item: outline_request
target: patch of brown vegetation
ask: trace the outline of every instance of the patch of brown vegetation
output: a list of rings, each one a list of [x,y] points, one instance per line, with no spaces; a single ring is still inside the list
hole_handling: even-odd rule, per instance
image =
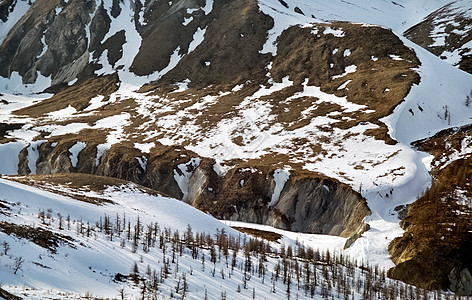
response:
[[[449,276],[453,269],[460,270],[465,268],[472,269],[472,260],[470,254],[472,243],[472,204],[470,200],[472,196],[472,156],[457,160],[442,168],[438,167],[434,172],[434,179],[431,189],[415,202],[408,206],[407,214],[401,221],[402,228],[406,231],[404,235],[393,240],[389,247],[389,251],[396,266],[387,272],[390,277],[429,289],[448,289],[452,288]],[[443,132],[434,138],[423,142],[423,147],[437,153],[440,147],[439,141],[444,139]],[[460,137],[463,133],[457,133]]]
[[[468,28],[472,23],[472,19],[465,17],[467,12],[458,10],[453,7],[455,3],[451,3],[444,6],[432,13],[424,20],[405,31],[404,35],[409,39],[442,59],[447,59],[441,55],[445,52],[454,52],[460,49],[459,54],[462,56],[459,62],[459,68],[469,73],[472,73],[472,56],[463,54],[468,53],[467,48],[463,48],[468,42],[472,41],[472,33]],[[434,45],[434,41],[431,37],[436,28],[440,26],[444,28],[444,34],[440,35],[445,37],[443,45]]]
[[[258,229],[242,227],[232,227],[232,228],[241,232],[244,233],[251,235],[255,237],[264,239],[271,242],[276,242],[278,243],[279,241],[282,237],[283,236],[277,233]]]
[[[265,43],[268,30],[273,27],[273,19],[261,12],[256,1],[250,0],[243,0],[239,1],[215,1],[211,14],[199,20],[201,29],[207,27],[204,40],[196,49],[181,59],[178,65],[157,82],[149,85],[154,88],[161,87],[188,79],[190,80],[189,88],[202,88],[212,85],[239,84],[251,79],[260,82],[259,78],[265,78],[265,67],[269,63],[270,55],[263,55],[259,53]],[[183,16],[180,16],[179,23],[168,30],[155,28],[166,33],[160,35],[165,41],[163,45],[167,52],[166,58],[175,50],[177,45],[166,47],[169,42],[176,44],[175,39],[183,42],[182,53],[185,53],[196,28],[191,22],[190,30],[178,30],[183,20]],[[150,40],[150,53],[144,63],[149,65],[149,57],[155,60],[155,42]],[[152,71],[161,69],[168,64],[164,63],[161,68],[153,68]],[[204,62],[210,62],[209,67]],[[144,43],[140,51],[144,50]],[[190,39],[186,40],[187,33]],[[133,67],[137,62],[136,58]]]
[[[73,239],[68,236],[63,235],[49,231],[39,227],[33,227],[26,225],[19,225],[2,221],[0,224],[0,231],[1,231],[8,235],[14,235],[20,238],[26,239],[34,243],[43,248],[47,249],[53,253],[56,253],[56,249],[60,244],[69,246],[73,248]]]
[[[349,102],[366,106],[366,110],[373,110],[368,113],[361,111],[347,116],[354,118],[353,121],[343,122],[343,128],[348,128],[367,121],[379,125],[379,129],[365,132],[374,136],[378,139],[387,139],[388,144],[393,142],[388,136],[386,126],[377,120],[392,113],[395,107],[400,103],[409,92],[412,85],[419,82],[419,76],[411,69],[419,66],[419,61],[413,51],[405,46],[390,30],[378,27],[364,27],[358,24],[342,23],[333,24],[313,24],[319,33],[314,35],[311,28],[305,28],[294,26],[286,30],[278,39],[278,51],[271,70],[271,74],[277,82],[281,82],[282,78],[288,75],[290,80],[294,81],[294,85],[300,85],[308,78],[308,85],[320,86],[323,92],[341,97],[346,97]],[[329,34],[321,34],[327,26],[343,30],[345,34],[342,38]],[[348,65],[353,65],[357,67],[356,72],[348,74],[342,77],[333,79],[333,76],[343,74]],[[337,90],[346,80],[352,80],[345,89]],[[393,60],[390,55],[400,56],[403,60]],[[350,50],[350,55],[344,56],[345,50]],[[323,115],[326,111],[315,115]],[[372,57],[378,59],[373,62]]]
[[[110,182],[117,179],[105,177],[95,176],[84,174],[69,173],[65,174],[39,175],[20,176],[20,177],[11,176],[7,179],[32,186],[57,194],[72,198],[80,201],[98,205],[105,203],[113,203],[112,201],[103,198],[87,196],[83,195],[83,192],[92,191],[101,192],[108,186],[114,186],[114,184],[106,185],[102,185],[103,181]]]
[[[457,152],[461,152],[462,145],[465,138],[472,136],[472,124],[460,127],[456,127],[443,130],[428,138],[413,142],[412,145],[421,151],[427,152],[433,155],[434,158],[430,165],[434,166],[431,174],[436,175],[443,165],[449,161],[448,157]]]
[[[90,78],[82,82],[78,82],[72,86],[58,93],[52,97],[36,104],[16,111],[13,113],[20,115],[26,115],[35,118],[63,109],[67,108],[69,105],[73,107],[78,111],[85,109],[89,104],[90,100],[98,95],[104,95],[106,100],[112,92],[118,91],[118,78],[117,74],[112,74],[91,78]]]
[[[84,192],[94,192],[100,195],[109,187],[117,187],[130,185],[130,182],[118,178],[80,173],[61,173],[59,174],[36,175],[20,176],[8,176],[7,179],[24,184],[32,186],[81,201],[97,205],[106,204],[106,203],[113,204],[111,200],[99,197],[92,197],[83,195]],[[150,195],[158,195],[157,191],[143,186],[133,182],[133,187],[141,191]]]
[[[10,300],[21,300],[22,298],[18,296],[12,294],[0,287],[0,298]]]

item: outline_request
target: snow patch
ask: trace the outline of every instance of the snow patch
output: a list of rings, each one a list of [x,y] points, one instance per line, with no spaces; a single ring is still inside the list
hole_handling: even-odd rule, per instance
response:
[[[48,113],[48,117],[60,120],[61,119],[66,119],[70,117],[74,114],[77,113],[77,110],[73,107],[70,105],[69,104],[66,108],[56,111]]]
[[[138,162],[143,171],[146,171],[147,161],[147,157],[143,156],[139,157],[136,157],[136,159]]]
[[[100,159],[106,151],[110,149],[111,145],[106,143],[105,144],[101,144],[97,145],[97,152],[95,160],[95,166],[98,166],[100,163]]]
[[[273,207],[274,206],[278,203],[280,195],[284,187],[290,176],[290,174],[287,170],[278,169],[274,171],[274,175],[273,176],[275,184],[274,190],[272,195],[271,200],[268,205],[269,207]]]
[[[338,90],[347,89],[347,85],[353,80],[347,80],[347,81],[340,85],[337,89]]]
[[[324,35],[332,34],[333,36],[338,37],[340,38],[345,36],[345,32],[341,29],[332,29],[332,28],[328,26],[328,28],[327,26],[323,32]]]
[[[150,153],[150,149],[151,149],[156,146],[154,142],[149,142],[151,143],[134,143],[134,147],[144,153]]]
[[[37,160],[39,157],[39,153],[38,148],[46,141],[42,140],[40,141],[35,141],[30,144],[27,149],[28,155],[27,159],[28,161],[28,167],[30,170],[30,174],[36,174],[36,164]]]
[[[84,111],[88,111],[97,109],[105,105],[107,103],[102,101],[106,98],[102,95],[97,95],[99,96],[94,97],[89,101],[89,105],[84,109]]]
[[[182,164],[177,165],[178,170],[174,170],[174,178],[183,194],[182,201],[186,201],[188,196],[188,186],[189,180],[192,175],[194,170],[200,165],[201,159],[199,158],[192,158],[189,162]]]
[[[86,147],[86,143],[80,142],[78,142],[72,146],[69,150],[69,151],[71,154],[69,157],[72,165],[73,167],[77,167],[78,159],[78,154]]]
[[[350,65],[346,67],[345,68],[345,72],[343,74],[339,75],[332,76],[332,80],[333,79],[341,78],[351,73],[355,73],[357,69],[357,66],[355,65]]]
[[[196,31],[193,36],[193,39],[190,44],[187,53],[191,53],[192,52],[203,42],[205,33],[207,28],[206,26],[204,29],[202,29],[198,27]]]

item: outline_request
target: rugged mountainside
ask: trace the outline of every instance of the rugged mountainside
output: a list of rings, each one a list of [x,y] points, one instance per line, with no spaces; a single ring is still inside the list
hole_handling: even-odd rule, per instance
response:
[[[457,132],[450,128],[470,125],[472,77],[448,64],[456,65],[467,72],[470,53],[469,1],[373,1],[369,3],[315,0],[307,2],[271,0],[87,1],[16,0],[0,2],[0,151],[2,158],[0,173],[24,176],[75,173],[105,176],[133,182],[185,202],[220,219],[258,223],[292,231],[334,235],[350,238],[345,245],[351,255],[391,269],[390,276],[427,288],[444,288],[466,294],[472,294],[467,287],[472,281],[465,275],[471,267],[462,250],[469,245],[468,222],[456,232],[446,224],[439,230],[422,224],[441,224],[456,211],[467,212],[466,207],[454,203],[461,199],[452,186],[465,190],[468,176],[452,167],[463,161],[466,165],[470,152],[470,138],[460,138],[460,161],[448,142],[439,142],[434,135],[457,141]],[[435,218],[423,215],[444,202],[445,197],[450,200]],[[403,31],[409,27],[404,36],[439,56],[449,58],[446,63],[403,37]],[[398,208],[418,200],[409,206],[399,228]],[[447,230],[455,239],[448,245],[442,238]],[[424,258],[437,253],[435,264],[428,264]],[[387,245],[391,242],[389,249],[393,262],[388,258]]]
[[[432,13],[420,23],[412,27],[405,32],[405,36],[414,42],[427,49],[436,55],[454,65],[467,72],[472,73],[472,15],[470,11],[471,1],[465,0],[460,0],[449,3]]]
[[[472,267],[472,262],[470,258],[470,248],[472,244],[472,226],[471,222],[472,214],[471,188],[470,184],[472,174],[470,149],[471,125],[464,127],[443,131],[430,138],[414,143],[418,148],[433,154],[434,158],[431,162],[432,167],[433,181],[431,188],[415,202],[408,207],[407,213],[400,224],[405,231],[402,237],[397,238],[389,245],[389,250],[397,266],[388,272],[391,277],[430,289],[449,288],[461,295],[470,295],[472,291],[470,271]]]

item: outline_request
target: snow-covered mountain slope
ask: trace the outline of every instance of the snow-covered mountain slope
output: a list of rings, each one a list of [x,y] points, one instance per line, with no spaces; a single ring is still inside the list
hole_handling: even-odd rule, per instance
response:
[[[452,66],[402,36],[403,31],[442,7],[465,7],[467,0],[451,4],[447,1],[279,1],[275,0],[213,1],[56,1],[38,0],[29,8],[27,1],[19,1],[0,25],[0,78],[2,137],[0,151],[5,159],[0,168],[2,174],[44,174],[74,172],[104,175],[133,181],[180,199],[221,218],[260,223],[291,230],[340,235],[355,239],[350,250],[373,263],[389,266],[387,245],[402,233],[395,208],[414,202],[431,184],[431,156],[412,147],[411,142],[429,137],[443,129],[471,124],[471,112],[466,100],[472,87],[472,76]],[[53,95],[30,93],[45,90]]]
[[[132,250],[132,241],[126,237],[131,223],[133,236],[138,222],[143,233],[151,228],[161,234],[168,228],[173,231],[185,232],[189,224],[195,232],[213,235],[218,230],[225,230],[229,235],[238,236],[237,232],[224,224],[180,201],[162,196],[152,196],[133,184],[97,187],[100,180],[110,184],[115,181],[93,177],[91,183],[96,186],[92,190],[86,185],[77,190],[70,188],[67,184],[46,186],[51,192],[6,180],[0,179],[1,202],[2,206],[0,238],[3,244],[8,243],[9,251],[4,250],[0,258],[2,266],[1,277],[2,284],[25,286],[41,290],[53,289],[65,292],[75,292],[85,294],[88,290],[99,297],[118,296],[119,282],[112,281],[117,273],[128,274],[136,260],[141,266],[152,265],[163,258],[152,252],[146,253],[142,249]],[[115,236],[105,237],[106,224],[99,232],[99,222],[104,224],[107,217],[112,224],[106,226],[121,228]],[[22,257],[24,262],[19,271],[13,274],[12,266],[17,257]],[[82,201],[74,199],[78,195]],[[58,193],[63,193],[69,196],[63,196]]]
[[[472,6],[472,1],[462,0],[464,1],[455,1],[444,6],[432,13],[420,23],[407,30],[405,34],[409,39],[422,46],[449,63],[458,67],[467,72],[472,73],[472,65],[471,61],[472,53],[472,15],[469,10]]]
[[[278,242],[266,243],[253,239],[179,201],[157,195],[148,195],[149,190],[115,180],[85,175],[59,176],[14,177],[9,179],[29,183],[26,185],[0,178],[1,203],[0,228],[1,253],[0,257],[2,289],[26,299],[81,299],[89,297],[124,298],[149,297],[155,299],[166,299],[170,297],[190,299],[216,299],[220,298],[257,299],[296,297],[300,299],[324,299],[328,297],[363,299],[369,295],[382,298],[390,295],[391,299],[402,299],[406,293],[418,293],[425,299],[434,294],[385,278],[385,270],[368,266],[365,262],[355,261],[345,255],[340,256],[341,238],[300,234],[279,231],[283,237]]]

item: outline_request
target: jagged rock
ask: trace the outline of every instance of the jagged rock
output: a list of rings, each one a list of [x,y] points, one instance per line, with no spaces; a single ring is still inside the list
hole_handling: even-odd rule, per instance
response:
[[[293,180],[289,180],[282,191],[279,202],[274,208],[280,211],[288,219],[290,223],[287,229],[294,231],[298,231],[336,235],[347,237],[357,232],[365,216],[371,214],[365,201],[360,194],[354,191],[349,187],[331,180],[324,180],[307,176],[304,178]]]
[[[47,77],[52,76],[53,84],[60,83],[55,79],[56,75],[66,68],[77,67],[82,67],[82,65],[72,65],[73,62],[83,56],[87,49],[88,43],[84,26],[90,22],[90,15],[94,8],[93,2],[85,1],[72,1],[67,4],[59,1],[39,0],[34,3],[31,8],[8,34],[0,48],[0,66],[0,76],[9,77],[12,71],[18,71],[23,77],[23,83],[34,83],[38,75],[37,71]],[[60,14],[56,15],[55,8],[64,5]],[[77,73],[81,70],[75,70],[68,73]],[[41,41],[44,37],[45,46]],[[42,53],[46,46],[46,51]]]
[[[187,25],[185,29],[178,32],[179,37],[172,29],[170,38],[166,33],[170,30],[164,25],[171,22],[170,16],[165,18],[165,24],[158,23],[155,29],[146,36],[132,67],[137,74],[146,74],[154,70],[160,70],[167,65],[171,53],[180,45],[180,51],[185,54],[188,50],[188,46],[199,23],[200,29],[206,28],[205,38],[195,50],[182,58],[178,65],[157,82],[150,84],[148,88],[164,87],[170,83],[180,82],[186,79],[190,80],[189,87],[202,88],[214,84],[237,84],[247,80],[258,81],[262,78],[266,79],[267,70],[265,69],[272,55],[260,53],[266,40],[267,33],[273,26],[273,19],[260,11],[256,1],[249,0],[235,1],[214,1],[212,12],[207,16],[200,14],[194,15],[194,21]],[[155,53],[154,43],[162,45],[158,50],[160,55],[151,55],[153,60],[149,61],[149,52]],[[182,27],[183,15],[175,16],[180,23],[173,27],[178,28]],[[215,39],[219,43],[214,43]],[[165,31],[166,35],[161,34]]]
[[[19,129],[25,124],[14,124],[4,123],[0,122],[0,139],[4,138],[7,132],[13,130]]]
[[[449,274],[448,278],[451,283],[450,289],[460,296],[468,296],[472,295],[472,276],[468,268],[464,268],[462,269],[456,266]]]
[[[406,217],[408,210],[408,205],[399,205],[394,208],[394,211],[397,212],[398,217],[401,221],[402,220]]]
[[[28,165],[28,153],[27,148],[23,148],[20,152],[18,156],[19,157],[18,170],[18,174],[21,175],[26,175],[31,173],[31,171]]]
[[[48,174],[67,173],[73,170],[71,161],[70,160],[70,153],[68,150],[76,143],[70,141],[60,144],[56,144],[51,142],[45,143],[38,147],[39,156],[36,165],[36,174]]]
[[[333,180],[324,179],[313,174],[297,178],[296,174],[290,175],[296,178],[288,180],[285,184],[277,204],[273,207],[268,206],[275,187],[273,177],[274,169],[259,167],[254,169],[240,168],[235,168],[229,171],[224,177],[219,179],[219,186],[215,190],[215,196],[205,200],[197,201],[196,206],[215,215],[220,218],[271,225],[278,228],[294,231],[349,236],[359,231],[365,216],[371,214],[364,199],[350,188]]]
[[[0,20],[4,22],[6,22],[11,11],[15,7],[16,3],[16,1],[15,0],[7,0],[0,2]]]
[[[370,225],[367,223],[366,223],[362,225],[360,230],[356,233],[347,239],[343,248],[343,249],[347,249],[359,239],[362,235],[364,233],[369,230],[370,230]]]
[[[119,145],[113,145],[110,149],[106,151],[100,159],[100,163],[97,170],[97,175],[113,177],[135,182],[142,182],[145,174],[136,158],[142,155],[139,150]]]

